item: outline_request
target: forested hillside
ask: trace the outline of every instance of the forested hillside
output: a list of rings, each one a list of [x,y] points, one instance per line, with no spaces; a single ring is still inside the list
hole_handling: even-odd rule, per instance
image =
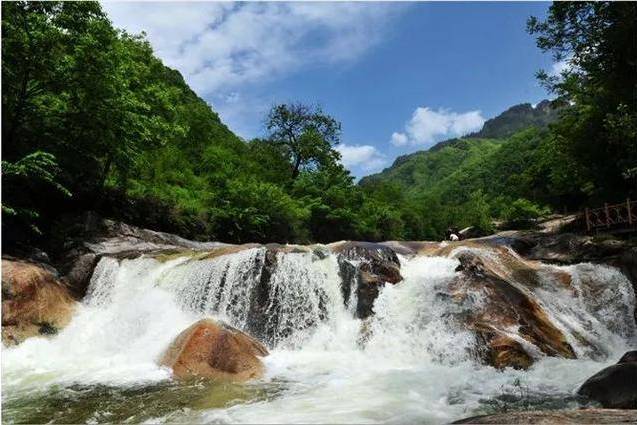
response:
[[[553,3],[545,23],[530,17],[528,24],[529,33],[537,35],[538,48],[553,53],[555,61],[568,60],[569,65],[559,76],[538,72],[538,78],[557,98],[552,102],[543,101],[534,108],[529,104],[517,105],[485,123],[482,131],[464,138],[441,142],[430,149],[398,158],[392,166],[381,173],[365,178],[359,183],[371,194],[388,187],[402,194],[408,202],[426,206],[423,222],[426,229],[440,229],[443,223],[471,224],[488,231],[493,218],[513,220],[532,218],[549,211],[575,210],[607,201],[620,201],[637,194],[637,79],[636,27],[637,9],[636,4],[604,3]]]
[[[154,229],[175,232],[190,238],[236,242],[259,241],[328,241],[344,238],[379,239],[400,235],[401,228],[386,224],[400,219],[395,207],[366,198],[340,163],[334,145],[339,142],[340,124],[316,107],[283,104],[268,117],[268,139],[248,141],[239,140],[219,119],[216,113],[187,86],[179,72],[166,67],[155,57],[148,42],[142,37],[115,30],[97,2],[7,2],[2,4],[3,111],[2,115],[3,225],[5,246],[35,243],[47,239],[56,220],[63,214],[94,210],[104,215]],[[287,139],[289,130],[294,134],[293,140]]]
[[[537,75],[563,107],[551,110],[547,104],[518,106],[487,122],[482,132],[398,159],[390,170],[355,184],[334,147],[340,140],[341,124],[319,107],[293,104],[275,106],[266,118],[265,138],[248,141],[241,140],[222,123],[210,106],[188,87],[179,72],[162,65],[143,35],[131,35],[114,28],[97,2],[2,2],[2,207],[3,245],[5,249],[47,243],[62,216],[91,210],[115,219],[196,239],[232,242],[325,242],[343,239],[379,240],[440,238],[447,227],[473,225],[488,231],[494,218],[515,219],[535,216],[545,211],[634,196],[637,176],[637,81],[634,3],[554,3],[545,22],[530,18],[528,31],[537,37],[539,47],[572,64],[559,76]]]
[[[392,166],[380,173],[363,178],[359,184],[370,193],[375,193],[385,186],[393,187],[412,203],[429,206],[423,224],[433,233],[447,222],[478,226],[484,231],[492,230],[492,218],[515,221],[533,218],[550,211],[549,206],[557,207],[573,206],[567,194],[561,193],[553,187],[550,176],[551,171],[559,166],[552,157],[548,124],[557,120],[560,109],[551,106],[550,102],[543,101],[534,108],[529,104],[516,105],[486,123],[480,132],[458,139],[452,139],[438,143],[428,150],[399,157]],[[482,138],[483,134],[492,135],[492,138]]]

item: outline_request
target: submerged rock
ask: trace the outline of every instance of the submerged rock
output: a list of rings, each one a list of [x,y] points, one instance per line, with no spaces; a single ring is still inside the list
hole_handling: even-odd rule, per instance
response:
[[[624,354],[617,364],[607,367],[586,380],[582,386],[577,391],[578,394],[598,403],[607,408],[633,409],[637,409],[637,351],[630,351]]]
[[[477,416],[464,419],[453,422],[455,424],[565,424],[620,424],[637,423],[637,411],[628,410],[606,409],[582,409],[578,410],[533,411],[512,412],[490,415]]]
[[[73,313],[76,303],[65,286],[58,280],[56,271],[49,266],[23,261],[2,259],[2,340],[5,345],[18,344],[28,337],[54,334],[69,322]]]
[[[182,378],[200,377],[223,381],[243,381],[261,377],[265,368],[260,358],[269,354],[267,349],[259,342],[241,331],[205,318],[197,322],[179,334],[163,354],[159,362],[160,365],[170,367],[175,377]]]

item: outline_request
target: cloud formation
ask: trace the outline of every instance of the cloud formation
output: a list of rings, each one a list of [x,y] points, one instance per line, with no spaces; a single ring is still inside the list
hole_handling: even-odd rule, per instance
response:
[[[553,63],[549,72],[549,75],[555,77],[561,77],[564,72],[569,72],[575,69],[575,67],[572,62],[572,57],[568,57]]]
[[[330,3],[255,3],[195,2],[184,3],[170,2],[135,2],[131,3],[105,2],[103,6],[116,26],[134,33],[145,31],[156,52],[167,65],[180,70],[191,86],[201,95],[230,92],[241,85],[262,82],[300,69],[310,63],[330,64],[348,62],[356,59],[382,38],[382,29],[389,16],[399,9],[382,4]]]
[[[484,118],[479,110],[470,111],[462,113],[458,113],[443,109],[433,110],[427,107],[418,107],[414,112],[410,120],[406,123],[404,132],[394,132],[389,142],[395,146],[417,145],[420,146],[429,147],[438,141],[455,137],[459,137],[480,130],[485,122]]]
[[[341,143],[335,147],[341,153],[341,161],[345,167],[351,170],[359,169],[367,173],[380,170],[386,163],[386,158],[376,147],[369,145],[349,145]]]
[[[408,144],[409,140],[407,136],[403,133],[394,132],[391,137],[391,138],[390,142],[395,146],[404,146]]]

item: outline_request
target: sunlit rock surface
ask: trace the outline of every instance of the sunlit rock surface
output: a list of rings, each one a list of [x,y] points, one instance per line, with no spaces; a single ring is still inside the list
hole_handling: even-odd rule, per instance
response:
[[[262,376],[265,367],[259,358],[269,354],[267,349],[255,339],[238,330],[211,320],[200,320],[178,335],[161,357],[158,364],[171,368],[174,375],[179,378],[208,378],[221,381],[242,381],[258,378]]]
[[[55,334],[70,321],[75,307],[75,303],[68,290],[57,278],[55,270],[40,264],[2,259],[2,340],[4,344],[16,344],[31,336]]]
[[[456,424],[540,424],[544,425],[555,424],[632,424],[637,423],[637,411],[609,409],[583,409],[579,410],[537,411],[514,412],[499,414],[473,417],[453,422]]]

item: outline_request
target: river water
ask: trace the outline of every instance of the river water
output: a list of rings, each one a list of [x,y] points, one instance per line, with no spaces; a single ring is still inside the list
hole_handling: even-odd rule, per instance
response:
[[[401,258],[403,282],[383,288],[374,305],[375,315],[364,322],[355,318],[353,300],[344,304],[337,259],[333,254],[320,259],[311,253],[278,253],[277,266],[270,280],[269,301],[261,328],[265,330],[271,354],[264,358],[266,377],[248,384],[220,384],[200,381],[174,382],[168,369],[158,367],[155,362],[174,337],[199,318],[212,317],[249,331],[250,295],[260,280],[265,248],[254,248],[221,257],[201,260],[187,256],[161,261],[146,257],[130,260],[102,259],[95,270],[88,292],[70,324],[53,338],[32,338],[16,347],[2,349],[3,423],[45,422],[72,423],[127,422],[282,423],[444,423],[471,415],[520,409],[577,407],[574,391],[588,377],[616,360],[636,342],[633,314],[635,299],[630,283],[617,269],[588,264],[565,267],[543,266],[538,272],[540,284],[531,293],[574,347],[579,359],[571,360],[541,356],[529,370],[499,370],[477,363],[471,352],[476,342],[472,333],[448,319],[456,304],[439,294],[456,273],[457,256]],[[574,290],[567,290],[553,283],[553,270],[571,275]],[[596,282],[594,289],[584,282]]]

